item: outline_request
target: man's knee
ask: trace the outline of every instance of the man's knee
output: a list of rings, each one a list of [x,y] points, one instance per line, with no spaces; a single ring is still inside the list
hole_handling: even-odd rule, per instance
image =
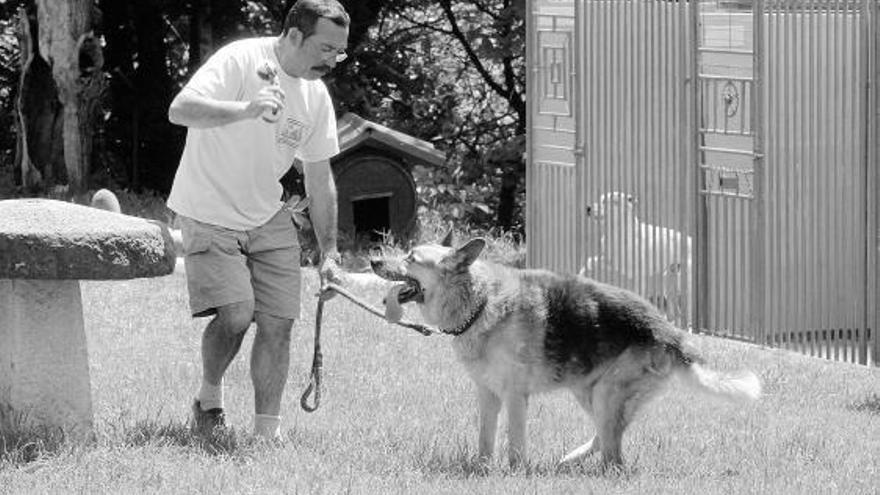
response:
[[[231,304],[217,308],[217,313],[215,317],[215,328],[222,329],[225,333],[234,334],[240,334],[247,330],[254,319],[254,301],[244,301]]]
[[[261,334],[261,337],[277,341],[289,343],[291,336],[291,332],[294,321],[292,319],[282,318],[266,314],[267,313],[255,312],[255,319],[257,326],[257,332]]]

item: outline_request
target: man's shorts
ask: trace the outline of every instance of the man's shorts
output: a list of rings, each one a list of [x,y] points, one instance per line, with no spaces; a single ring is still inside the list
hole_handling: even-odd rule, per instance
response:
[[[301,280],[300,263],[300,248],[295,227],[287,210],[281,210],[264,225],[245,231],[239,231],[201,222],[182,216],[178,217],[181,230],[191,312],[195,316],[208,316],[216,313],[218,307],[245,301],[254,301],[255,311],[282,318],[295,319],[299,317]]]

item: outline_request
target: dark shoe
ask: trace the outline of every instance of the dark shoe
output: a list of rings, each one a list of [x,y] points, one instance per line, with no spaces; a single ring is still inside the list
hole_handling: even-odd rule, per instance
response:
[[[192,407],[193,417],[191,421],[190,427],[193,432],[203,435],[208,434],[212,434],[225,428],[225,414],[222,408],[215,408],[207,410],[202,410],[199,400],[194,400]]]

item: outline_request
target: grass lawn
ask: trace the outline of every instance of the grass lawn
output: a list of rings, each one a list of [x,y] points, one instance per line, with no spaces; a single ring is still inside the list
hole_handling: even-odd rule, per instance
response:
[[[200,379],[199,355],[200,331],[206,321],[188,317],[184,275],[179,272],[167,277],[132,281],[83,283],[83,299],[90,356],[97,439],[85,445],[27,433],[0,437],[0,493],[429,493],[791,493],[877,493],[880,488],[880,369],[825,361],[707,337],[694,337],[713,365],[724,368],[749,367],[761,375],[767,395],[754,406],[743,408],[710,401],[676,383],[647,408],[625,436],[626,473],[602,475],[594,458],[575,468],[557,470],[555,460],[590,436],[592,425],[565,392],[533,398],[529,416],[530,466],[511,473],[500,455],[486,474],[475,469],[476,409],[472,385],[455,361],[445,336],[423,337],[410,330],[389,325],[340,298],[327,303],[324,321],[324,393],[320,410],[309,415],[299,408],[299,397],[309,378],[315,302],[307,297],[293,339],[293,362],[283,409],[284,447],[254,445],[250,438],[253,402],[247,362],[252,334],[226,376],[227,416],[234,427],[230,435],[209,444],[192,436],[184,428],[189,406]],[[313,294],[317,286],[315,272],[307,270],[305,294]],[[502,454],[506,445],[502,418],[499,445]],[[382,291],[363,292],[376,304]],[[411,308],[406,317],[419,318]]]

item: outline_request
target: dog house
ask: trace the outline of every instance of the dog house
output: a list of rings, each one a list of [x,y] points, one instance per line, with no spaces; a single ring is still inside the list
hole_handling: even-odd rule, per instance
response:
[[[674,318],[680,326],[824,357],[862,363],[880,363],[880,172],[880,6],[876,0],[689,0],[527,0],[527,265],[572,273],[585,268],[593,276],[663,300],[677,299],[682,305]],[[587,208],[615,191],[634,197],[630,217],[651,228],[635,229],[588,217]],[[663,254],[652,247],[665,241],[662,232],[671,232],[681,261],[654,271]],[[619,252],[605,253],[613,236],[623,236]],[[621,277],[621,266],[634,267]]]
[[[340,153],[331,160],[338,193],[338,222],[343,241],[357,243],[379,241],[384,233],[391,233],[398,239],[408,239],[415,232],[417,205],[416,187],[413,179],[412,170],[415,165],[438,166],[444,163],[445,155],[429,143],[362,118],[352,113],[347,113],[338,120],[338,136]]]

